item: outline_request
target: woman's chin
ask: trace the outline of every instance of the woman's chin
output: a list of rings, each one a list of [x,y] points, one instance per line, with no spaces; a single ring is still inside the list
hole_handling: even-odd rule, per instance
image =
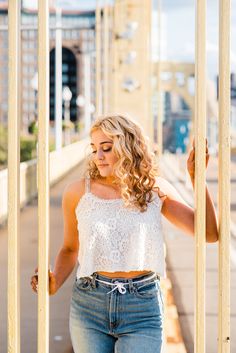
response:
[[[101,176],[104,177],[111,177],[112,175],[112,173],[108,170],[104,171],[106,170],[102,170],[100,169],[99,171]]]
[[[103,177],[107,177],[111,176],[111,174],[103,171],[100,171],[100,175]]]

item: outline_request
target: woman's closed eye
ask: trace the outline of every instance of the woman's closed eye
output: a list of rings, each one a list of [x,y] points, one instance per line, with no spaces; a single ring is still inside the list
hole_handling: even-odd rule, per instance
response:
[[[108,152],[112,150],[112,148],[107,148],[109,149],[103,149],[103,152]],[[92,151],[93,154],[97,152],[98,151]]]

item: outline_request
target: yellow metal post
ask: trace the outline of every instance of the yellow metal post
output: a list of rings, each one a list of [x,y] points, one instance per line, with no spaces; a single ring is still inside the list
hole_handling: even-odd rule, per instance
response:
[[[20,112],[19,95],[19,88],[20,80],[19,76],[20,48],[20,2],[16,0],[10,0],[8,6],[8,33],[9,45],[8,54],[9,58],[8,75],[9,79],[8,88],[8,353],[20,353],[20,272],[19,261],[20,257],[19,248],[19,217],[20,183],[20,157],[19,153],[20,149],[19,139],[20,133],[19,110]]]
[[[158,3],[158,63],[157,80],[157,84],[158,104],[157,127],[157,133],[158,153],[158,158],[161,158],[162,154],[163,146],[163,126],[162,128],[163,120],[163,110],[162,103],[161,82],[161,0],[159,0]]]
[[[230,353],[230,0],[220,0],[219,23],[220,27],[219,34],[219,309],[218,338],[218,353]]]
[[[101,114],[101,11],[100,2],[101,1],[97,0],[96,5],[96,114],[99,115]]]
[[[103,66],[103,70],[104,74],[103,76],[104,96],[104,113],[105,115],[108,111],[108,90],[109,70],[109,21],[108,14],[109,16],[107,0],[105,0],[105,2],[103,10],[103,25],[104,43],[103,62],[104,62]]]
[[[145,32],[147,44],[147,63],[146,72],[147,78],[146,76],[147,88],[147,105],[146,126],[146,132],[149,138],[149,146],[153,149],[154,135],[153,115],[152,108],[152,88],[151,84],[152,72],[152,65],[151,44],[151,40],[152,18],[152,1],[148,1],[143,5],[146,11],[146,14]]]
[[[195,149],[196,153],[195,168],[195,225],[195,340],[194,353],[205,353],[205,256],[206,216],[206,198],[205,173],[206,119],[206,0],[198,0],[196,3],[196,27],[195,31],[196,35],[195,74],[196,81],[195,92],[195,110],[196,114],[195,125]]]
[[[38,64],[39,79],[38,96],[38,111],[39,133],[38,137],[39,141],[38,156],[38,225],[39,239],[38,248],[39,270],[38,308],[38,353],[49,353],[49,315],[48,280],[49,239],[49,11],[48,0],[40,0],[38,6]]]
[[[121,69],[120,52],[122,44],[119,38],[119,34],[123,28],[124,24],[124,20],[126,9],[126,2],[123,0],[115,0],[114,4],[113,27],[112,34],[113,32],[112,49],[113,54],[112,63],[112,94],[111,98],[112,106],[112,111],[117,112],[122,111],[122,107],[120,107],[120,83]]]

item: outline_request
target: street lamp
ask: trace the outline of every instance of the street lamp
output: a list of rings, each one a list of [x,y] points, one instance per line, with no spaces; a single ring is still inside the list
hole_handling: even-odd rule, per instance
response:
[[[72,97],[72,93],[69,87],[64,85],[62,93],[62,97],[64,101],[64,118],[65,136],[65,145],[70,144],[70,102]]]
[[[85,99],[83,95],[78,95],[76,99],[76,103],[79,108],[83,108],[85,104]]]
[[[72,93],[69,87],[64,85],[62,95],[64,102],[64,118],[66,122],[70,121],[70,102],[72,97]]]
[[[88,98],[87,98],[80,94],[79,96],[78,94],[76,101],[76,105],[80,108],[84,109],[84,132],[85,134],[88,133],[91,123],[91,114],[92,116],[95,112],[95,106],[89,100],[88,102]]]
[[[38,84],[38,72],[36,72],[31,80],[31,87],[33,88],[35,96],[35,106],[34,108],[35,112],[34,110],[35,119],[36,121],[37,113],[37,100]]]

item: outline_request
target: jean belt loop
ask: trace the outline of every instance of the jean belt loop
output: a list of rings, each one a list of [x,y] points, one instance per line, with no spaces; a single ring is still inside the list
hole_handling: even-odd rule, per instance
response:
[[[128,279],[129,287],[129,289],[130,293],[134,293],[134,288],[135,290],[132,279]]]
[[[96,282],[97,274],[95,271],[92,275],[92,277],[91,284],[92,288],[96,288]]]

